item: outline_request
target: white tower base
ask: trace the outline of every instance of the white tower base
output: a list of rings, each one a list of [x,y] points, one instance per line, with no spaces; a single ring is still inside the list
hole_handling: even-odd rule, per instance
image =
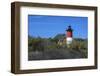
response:
[[[66,40],[67,45],[71,44],[73,39],[71,38],[73,37],[67,37]]]

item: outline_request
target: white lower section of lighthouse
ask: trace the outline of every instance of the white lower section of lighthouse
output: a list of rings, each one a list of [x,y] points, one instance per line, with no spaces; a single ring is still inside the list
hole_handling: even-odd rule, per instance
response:
[[[66,42],[68,45],[71,44],[73,39],[71,38],[73,37],[67,37],[66,40]]]

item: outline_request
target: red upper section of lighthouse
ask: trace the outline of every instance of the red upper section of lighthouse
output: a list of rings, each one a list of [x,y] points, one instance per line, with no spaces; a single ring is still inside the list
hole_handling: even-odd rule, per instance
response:
[[[72,32],[68,31],[67,33],[67,37],[72,37]]]
[[[68,26],[68,29],[66,29],[67,33],[66,32],[67,36],[66,34],[67,37],[72,37],[72,33],[73,31],[71,27],[72,26]]]

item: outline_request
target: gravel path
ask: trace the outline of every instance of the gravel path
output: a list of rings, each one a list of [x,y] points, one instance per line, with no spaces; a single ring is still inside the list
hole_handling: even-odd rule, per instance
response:
[[[82,52],[81,51],[73,50],[64,50],[60,49],[62,50],[58,49],[60,50],[55,50],[41,51],[32,51],[28,53],[28,60],[47,60],[60,59],[74,59],[85,58]],[[83,51],[84,51],[84,50],[83,49]]]

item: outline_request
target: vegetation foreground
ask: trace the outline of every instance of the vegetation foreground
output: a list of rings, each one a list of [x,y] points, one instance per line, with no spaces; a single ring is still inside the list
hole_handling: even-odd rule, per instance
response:
[[[73,41],[71,45],[67,46],[66,43],[60,42],[58,41],[61,40],[61,41],[65,39],[65,34],[59,34],[57,35],[53,38],[48,38],[34,37],[28,36],[28,60],[46,60],[61,59],[76,59],[83,58],[87,58],[88,54],[87,49],[87,39],[81,39],[77,38],[73,39]]]

